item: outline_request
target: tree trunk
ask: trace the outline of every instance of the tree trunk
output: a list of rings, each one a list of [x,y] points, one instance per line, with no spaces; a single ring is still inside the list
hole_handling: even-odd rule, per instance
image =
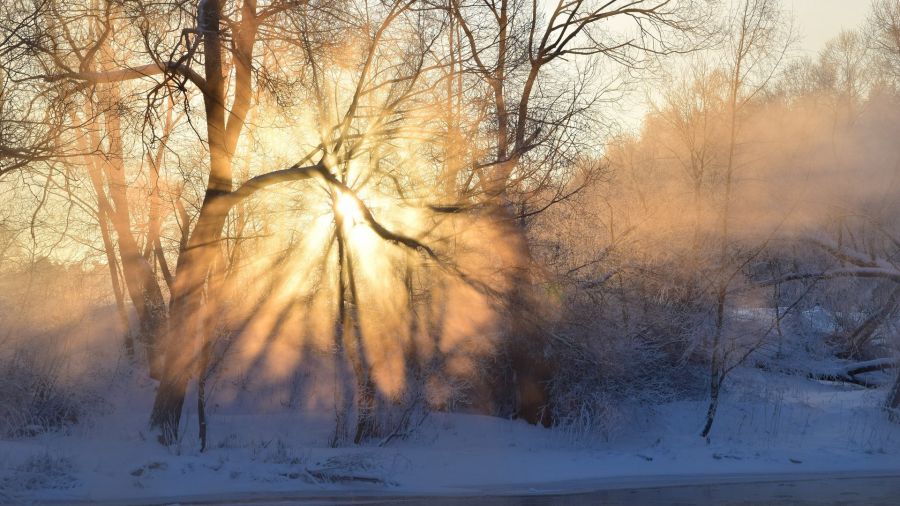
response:
[[[727,284],[722,283],[717,298],[715,329],[713,338],[710,362],[710,397],[706,420],[700,436],[704,438],[708,437],[714,422],[720,398],[721,386],[724,380],[725,358],[721,352],[721,342],[724,329],[724,315],[727,298]]]
[[[161,357],[157,344],[157,338],[165,320],[165,302],[156,276],[147,260],[142,254],[134,238],[131,226],[129,202],[126,192],[127,184],[125,177],[124,155],[122,141],[121,121],[118,113],[119,92],[118,83],[111,83],[109,87],[100,90],[100,102],[105,122],[105,135],[108,142],[107,154],[103,168],[107,181],[109,201],[107,205],[111,223],[116,232],[125,282],[139,319],[139,340],[145,345],[151,378],[158,378],[162,368]],[[99,146],[100,141],[97,130],[91,130],[92,142]]]
[[[208,342],[212,331],[204,323],[202,304],[203,293],[209,272],[213,264],[214,250],[217,246],[216,241],[224,224],[224,217],[218,213],[201,210],[201,215],[187,248],[180,257],[173,290],[168,330],[163,341],[165,365],[154,403],[150,424],[152,428],[160,429],[161,434],[160,441],[164,444],[173,444],[177,439],[180,419],[189,380],[196,373],[201,374],[202,350]],[[214,203],[208,207],[216,207]]]
[[[705,423],[700,437],[707,438],[711,431],[716,415],[720,397],[720,383],[718,373],[713,373],[711,384],[710,398]]]
[[[346,442],[349,433],[348,422],[352,408],[353,390],[350,384],[349,372],[346,366],[346,356],[345,335],[349,326],[347,306],[347,293],[345,279],[344,238],[341,232],[341,216],[335,212],[336,222],[336,240],[338,247],[337,255],[338,261],[338,288],[337,299],[338,307],[334,338],[334,369],[335,383],[334,387],[335,425],[334,433],[330,443],[330,447],[337,447]]]
[[[900,413],[897,411],[900,410],[900,373],[898,375],[891,392],[887,400],[886,407],[893,411],[891,415],[893,420],[900,421]]]
[[[860,358],[864,347],[870,342],[878,328],[896,311],[900,294],[900,287],[893,289],[886,301],[881,308],[864,321],[860,326],[856,328],[849,338],[847,353],[847,358],[856,359]]]
[[[501,405],[511,406],[515,417],[523,419],[532,424],[540,424],[548,428],[552,423],[549,386],[555,366],[546,352],[546,337],[543,333],[541,315],[535,310],[541,306],[534,296],[530,270],[532,259],[524,225],[512,211],[510,204],[501,206],[498,218],[500,225],[508,229],[506,236],[519,254],[513,269],[507,303],[508,333],[504,340],[502,354],[508,361],[508,367],[501,368],[501,374],[508,375],[499,382],[501,387],[511,387],[512,400],[494,399]],[[507,198],[505,192],[502,198]]]
[[[98,218],[108,258],[115,258],[114,246],[107,227],[112,226],[116,233],[124,283],[137,314],[139,325],[139,336],[147,348],[148,364],[151,377],[157,378],[161,370],[161,364],[155,351],[155,338],[164,320],[165,304],[154,274],[146,260],[140,253],[132,234],[128,201],[125,191],[125,184],[120,122],[116,106],[117,92],[108,90],[100,93],[101,113],[104,117],[108,142],[106,156],[103,161],[94,156],[84,156],[88,174],[98,202]],[[101,147],[101,135],[97,129],[91,127],[87,133],[92,146],[87,146],[84,137],[79,137],[80,149],[86,154]],[[103,178],[105,174],[109,191],[105,189]],[[86,113],[89,118],[93,116],[86,105]],[[128,329],[127,313],[125,317],[126,333]],[[114,286],[119,283],[114,273]],[[131,339],[126,337],[126,347]]]
[[[205,343],[208,330],[201,327],[202,291],[209,273],[228,210],[221,197],[231,191],[231,160],[225,146],[225,83],[220,32],[221,6],[219,2],[203,0],[205,19],[199,20],[202,24],[207,88],[203,94],[210,154],[210,173],[207,188],[197,222],[185,248],[179,256],[170,309],[170,323],[164,344],[165,364],[151,415],[150,426],[160,430],[160,441],[167,445],[176,442],[188,383],[199,364],[199,348]]]
[[[202,19],[198,19],[198,28],[203,33],[205,87],[203,93],[210,161],[208,184],[195,227],[179,257],[172,289],[170,323],[165,342],[165,366],[151,415],[150,426],[161,431],[160,440],[164,445],[176,441],[188,383],[193,374],[204,375],[203,357],[214,331],[208,324],[203,312],[203,291],[207,288],[206,299],[214,304],[218,301],[218,281],[206,286],[208,278],[219,279],[213,269],[224,269],[223,262],[218,262],[221,236],[230,208],[227,197],[233,186],[232,160],[251,100],[251,72],[252,52],[258,27],[255,0],[245,0],[241,7],[241,21],[234,31],[234,98],[226,124],[225,84],[226,78],[221,27],[223,3],[215,0],[201,0]]]
[[[100,230],[111,278],[111,282],[116,304],[117,313],[121,323],[124,347],[129,360],[134,360],[135,354],[134,340],[130,330],[130,322],[125,302],[124,294],[119,280],[118,261],[115,255],[115,247],[110,236],[107,217],[104,209],[98,209],[98,223]]]
[[[354,443],[359,444],[364,440],[378,435],[376,415],[377,405],[376,387],[371,368],[367,355],[360,317],[359,306],[359,299],[352,259],[349,251],[345,251],[349,293],[352,301],[348,315],[350,320],[355,342],[346,348],[351,351],[350,356],[356,379],[356,390],[357,420]]]

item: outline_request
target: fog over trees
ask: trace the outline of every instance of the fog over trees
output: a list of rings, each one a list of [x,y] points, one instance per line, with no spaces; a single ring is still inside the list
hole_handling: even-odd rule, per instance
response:
[[[221,448],[215,435],[228,416],[292,413],[328,426],[323,447],[386,446],[410,439],[436,413],[478,414],[520,420],[553,431],[608,440],[668,403],[690,401],[698,414],[683,430],[702,443],[728,439],[732,428],[716,421],[736,374],[754,373],[859,390],[878,417],[896,422],[900,416],[900,220],[900,2],[874,0],[864,25],[838,33],[816,54],[801,52],[799,23],[779,0],[446,0],[78,0],[8,0],[0,11],[0,433],[14,440],[86,425],[123,410],[140,418],[141,438],[172,448]]]

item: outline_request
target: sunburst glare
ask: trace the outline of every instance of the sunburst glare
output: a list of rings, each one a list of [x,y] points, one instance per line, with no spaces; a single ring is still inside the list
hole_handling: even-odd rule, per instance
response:
[[[364,216],[360,202],[353,196],[346,192],[340,191],[335,199],[334,210],[346,225],[356,225],[364,222]]]

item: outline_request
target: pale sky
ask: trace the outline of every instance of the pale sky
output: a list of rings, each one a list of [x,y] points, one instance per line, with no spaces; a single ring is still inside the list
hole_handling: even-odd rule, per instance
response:
[[[820,50],[828,40],[844,29],[855,29],[862,25],[871,9],[871,0],[783,0],[784,7],[794,13],[795,25],[803,38],[800,44],[800,49],[812,56]]]
[[[823,49],[827,41],[839,34],[842,30],[862,28],[871,10],[872,0],[781,0],[782,7],[792,15],[795,30],[799,39],[793,55],[815,57],[818,52]],[[620,104],[624,109],[616,115],[626,129],[634,130],[639,127],[648,106],[644,92],[640,92],[627,98]],[[739,0],[729,0],[735,2]]]

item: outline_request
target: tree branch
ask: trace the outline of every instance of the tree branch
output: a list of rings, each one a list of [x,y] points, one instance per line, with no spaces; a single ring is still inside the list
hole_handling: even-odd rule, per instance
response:
[[[55,82],[66,80],[82,81],[94,84],[102,84],[139,79],[167,72],[177,73],[187,78],[204,93],[206,92],[206,80],[198,73],[186,65],[175,62],[159,62],[141,66],[102,72],[70,72],[40,76],[45,82]]]
[[[861,267],[857,268],[851,268],[837,269],[815,273],[793,273],[774,279],[769,280],[761,283],[760,286],[770,286],[781,283],[792,281],[809,279],[818,280],[823,280],[848,277],[869,278],[881,278],[900,283],[900,271],[883,268],[870,268]]]

